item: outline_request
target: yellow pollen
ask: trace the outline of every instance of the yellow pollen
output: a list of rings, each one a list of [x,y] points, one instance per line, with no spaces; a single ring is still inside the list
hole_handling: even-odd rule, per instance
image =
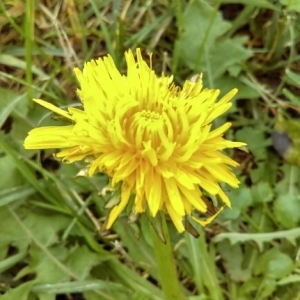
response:
[[[146,112],[146,110],[142,110],[140,114],[140,116],[146,120],[148,120],[152,122],[154,122],[160,119],[161,117],[161,115],[159,113],[147,110]]]

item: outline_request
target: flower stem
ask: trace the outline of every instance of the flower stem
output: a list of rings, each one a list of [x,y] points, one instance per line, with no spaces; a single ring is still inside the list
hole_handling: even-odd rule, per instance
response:
[[[163,291],[165,295],[165,300],[182,300],[184,299],[181,293],[176,271],[172,250],[169,234],[165,218],[165,214],[161,212],[162,228],[166,243],[163,243],[157,234],[155,230],[151,227],[151,231],[154,249],[160,281]]]

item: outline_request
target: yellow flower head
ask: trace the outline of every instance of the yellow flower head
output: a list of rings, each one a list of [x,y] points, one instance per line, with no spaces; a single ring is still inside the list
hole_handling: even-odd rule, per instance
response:
[[[154,217],[161,210],[167,211],[179,232],[184,232],[183,219],[187,214],[203,225],[211,221],[215,216],[203,221],[193,216],[193,211],[207,212],[207,206],[202,194],[203,190],[212,195],[217,195],[225,205],[230,206],[230,201],[219,185],[220,181],[237,188],[239,183],[229,166],[235,167],[239,164],[220,152],[225,148],[242,147],[244,143],[228,141],[223,138],[223,134],[232,124],[226,123],[217,129],[211,130],[213,120],[228,110],[232,104],[230,100],[238,92],[235,88],[216,103],[220,90],[202,89],[201,77],[196,81],[186,81],[182,89],[172,83],[172,78],[164,75],[158,77],[142,58],[140,49],[136,49],[137,60],[129,49],[125,54],[127,65],[127,76],[120,74],[110,56],[87,62],[82,71],[76,68],[75,73],[82,89],[77,90],[83,106],[83,111],[70,106],[67,112],[45,101],[35,99],[36,102],[69,120],[73,124],[66,126],[50,126],[37,128],[30,131],[24,143],[25,149],[65,148],[55,155],[70,163],[89,157],[88,175],[92,177],[95,171],[105,172],[111,179],[111,185],[121,183],[121,200],[110,212],[106,228],[110,228],[129,201],[130,196],[134,195],[134,213],[138,214],[147,211]]]

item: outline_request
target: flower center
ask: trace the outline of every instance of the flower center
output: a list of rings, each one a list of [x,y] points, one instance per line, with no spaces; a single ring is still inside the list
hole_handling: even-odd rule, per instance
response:
[[[152,123],[157,121],[161,118],[163,117],[158,113],[153,111],[146,110],[142,110],[140,113],[140,117],[144,119],[144,121],[149,122],[147,123]]]
[[[147,110],[143,110],[137,113],[136,113],[135,117],[136,123],[134,121],[132,124],[134,128],[135,134],[135,138],[136,146],[138,146],[138,148],[144,148],[143,143],[146,142],[151,141],[152,147],[156,148],[159,144],[157,131],[159,130],[163,130],[164,119],[162,115],[160,113],[153,111]]]

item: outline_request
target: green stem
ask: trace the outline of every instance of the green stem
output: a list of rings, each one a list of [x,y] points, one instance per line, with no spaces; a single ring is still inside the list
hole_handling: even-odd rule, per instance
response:
[[[169,234],[165,218],[165,214],[161,213],[162,224],[162,228],[165,239],[165,243],[162,242],[153,228],[151,227],[151,231],[154,249],[160,281],[163,291],[165,295],[165,300],[182,300],[184,299],[181,293],[176,271],[172,250]]]
[[[25,28],[25,48],[26,70],[26,82],[28,83],[27,90],[29,104],[32,108],[33,102],[32,103],[33,94],[33,90],[31,86],[33,82],[32,71],[32,53],[33,49],[34,31],[34,16],[35,0],[28,0],[26,3],[26,7]]]

